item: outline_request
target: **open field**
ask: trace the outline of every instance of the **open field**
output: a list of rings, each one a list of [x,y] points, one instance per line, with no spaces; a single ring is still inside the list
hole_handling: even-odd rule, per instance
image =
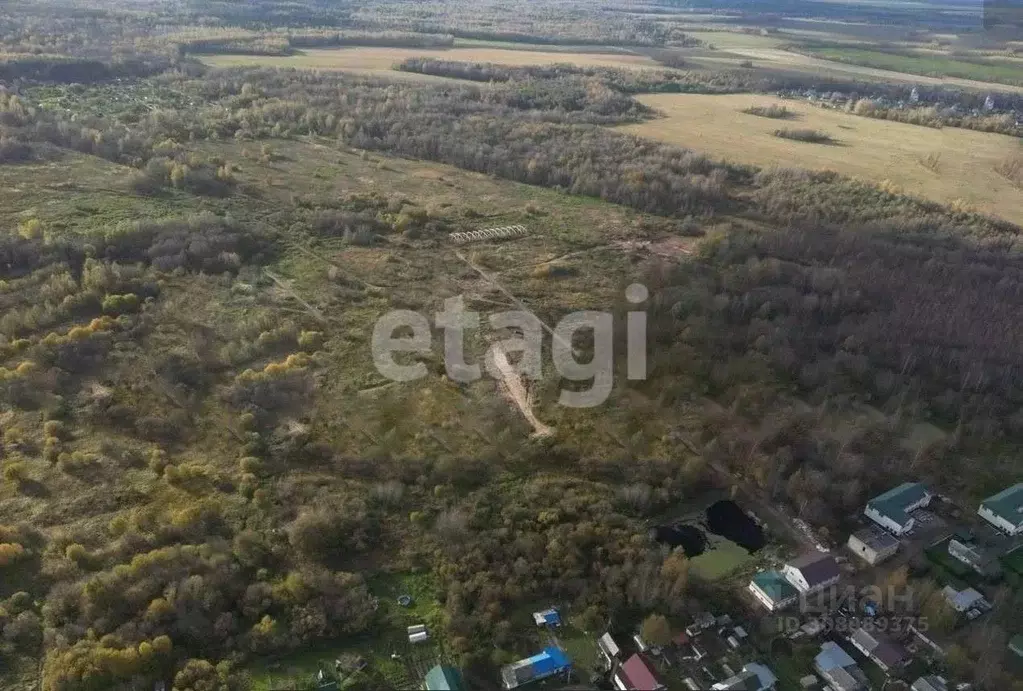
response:
[[[341,71],[378,76],[395,77],[393,66],[410,57],[429,57],[453,61],[486,62],[515,66],[545,65],[555,63],[568,63],[580,66],[605,67],[662,68],[657,62],[645,56],[624,54],[565,52],[554,50],[530,50],[483,47],[443,49],[374,47],[358,47],[337,49],[313,49],[291,56],[235,55],[210,55],[202,58],[207,64],[218,67],[258,66]],[[420,80],[424,75],[407,75]]]
[[[727,51],[738,49],[775,48],[786,43],[784,38],[776,36],[764,36],[757,33],[749,33],[734,31],[700,31],[687,32],[687,35],[704,42],[708,47],[712,46],[718,50]]]
[[[762,166],[800,167],[822,170],[829,170],[877,182],[889,180],[911,194],[945,203],[961,200],[977,209],[1018,223],[1023,221],[1023,195],[993,169],[1021,144],[1007,136],[951,128],[937,129],[860,117],[842,112],[818,108],[807,103],[750,95],[647,95],[638,100],[666,114],[666,118],[624,127],[625,131],[678,144],[730,160]],[[838,146],[825,146],[775,137],[777,121],[739,112],[751,106],[781,104],[798,114],[793,126],[823,131],[836,139]],[[939,154],[937,166],[927,167],[920,162],[931,154]]]
[[[714,535],[709,535],[710,541],[706,552],[689,560],[691,573],[704,580],[710,581],[719,580],[754,559],[744,548],[731,541]]]
[[[1023,70],[1018,63],[997,64],[988,60],[987,64],[956,59],[942,53],[924,54],[903,54],[858,47],[837,45],[818,48],[809,48],[813,55],[830,60],[869,67],[934,77],[951,77],[975,81],[998,82],[1019,85],[1023,80]]]
[[[951,76],[947,77],[927,76],[908,72],[830,60],[775,47],[747,47],[736,45],[716,56],[700,56],[698,60],[721,64],[736,64],[744,60],[752,60],[757,67],[771,67],[815,74],[825,77],[847,77],[851,76],[919,84],[1008,92],[1023,92],[1023,87]]]

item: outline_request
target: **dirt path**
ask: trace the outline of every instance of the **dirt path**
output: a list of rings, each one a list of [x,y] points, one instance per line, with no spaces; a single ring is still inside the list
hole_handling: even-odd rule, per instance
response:
[[[456,251],[455,255],[512,302],[519,310],[532,314],[532,311],[513,294],[497,281],[493,276],[477,266],[460,252]],[[541,320],[538,320],[542,328],[546,331],[564,347],[571,350],[575,356],[579,356],[578,352],[572,345],[568,343],[549,326]]]
[[[532,409],[531,401],[521,378],[509,362],[506,352],[496,343],[495,347],[491,349],[494,364],[502,376],[501,382],[502,388],[506,394],[516,405],[534,430],[533,437],[545,437],[552,436],[555,430],[538,419]]]

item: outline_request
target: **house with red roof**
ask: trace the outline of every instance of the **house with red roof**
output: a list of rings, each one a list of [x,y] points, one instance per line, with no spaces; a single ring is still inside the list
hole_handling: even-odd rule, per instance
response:
[[[616,670],[612,678],[615,687],[621,691],[661,691],[667,688],[660,680],[654,670],[643,656],[634,654]]]

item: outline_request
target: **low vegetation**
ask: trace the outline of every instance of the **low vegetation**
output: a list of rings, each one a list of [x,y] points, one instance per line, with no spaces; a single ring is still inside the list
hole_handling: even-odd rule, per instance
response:
[[[785,139],[803,142],[823,144],[834,144],[838,142],[830,135],[818,130],[802,128],[796,129],[783,128],[774,131],[774,136]]]
[[[1009,181],[1013,185],[1018,188],[1023,188],[1023,154],[1018,153],[1009,156],[994,166],[997,173]]]
[[[742,110],[743,113],[771,119],[793,119],[797,117],[796,113],[781,105],[773,104],[768,106],[751,106]]]

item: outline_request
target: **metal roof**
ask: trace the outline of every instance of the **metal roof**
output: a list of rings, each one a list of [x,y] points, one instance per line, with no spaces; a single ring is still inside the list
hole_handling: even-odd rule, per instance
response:
[[[796,596],[799,592],[784,577],[779,571],[763,571],[753,576],[752,581],[757,587],[775,602],[782,601]]]
[[[811,587],[824,583],[841,575],[841,570],[833,556],[820,552],[812,552],[803,555],[787,564],[793,568],[799,570],[806,582]]]
[[[922,483],[911,483],[907,482],[879,495],[868,502],[867,506],[874,509],[883,515],[888,517],[900,525],[904,525],[909,518],[905,508],[918,502],[930,493]]]
[[[437,665],[428,672],[425,678],[425,688],[429,691],[461,691],[464,687],[460,672],[456,668],[448,666]]]
[[[1023,525],[1023,483],[1018,483],[983,501],[980,505],[1013,525]]]
[[[638,654],[634,654],[620,667],[619,674],[624,678],[630,689],[649,691],[664,687],[662,683],[657,677],[656,673],[652,670],[643,657]]]

